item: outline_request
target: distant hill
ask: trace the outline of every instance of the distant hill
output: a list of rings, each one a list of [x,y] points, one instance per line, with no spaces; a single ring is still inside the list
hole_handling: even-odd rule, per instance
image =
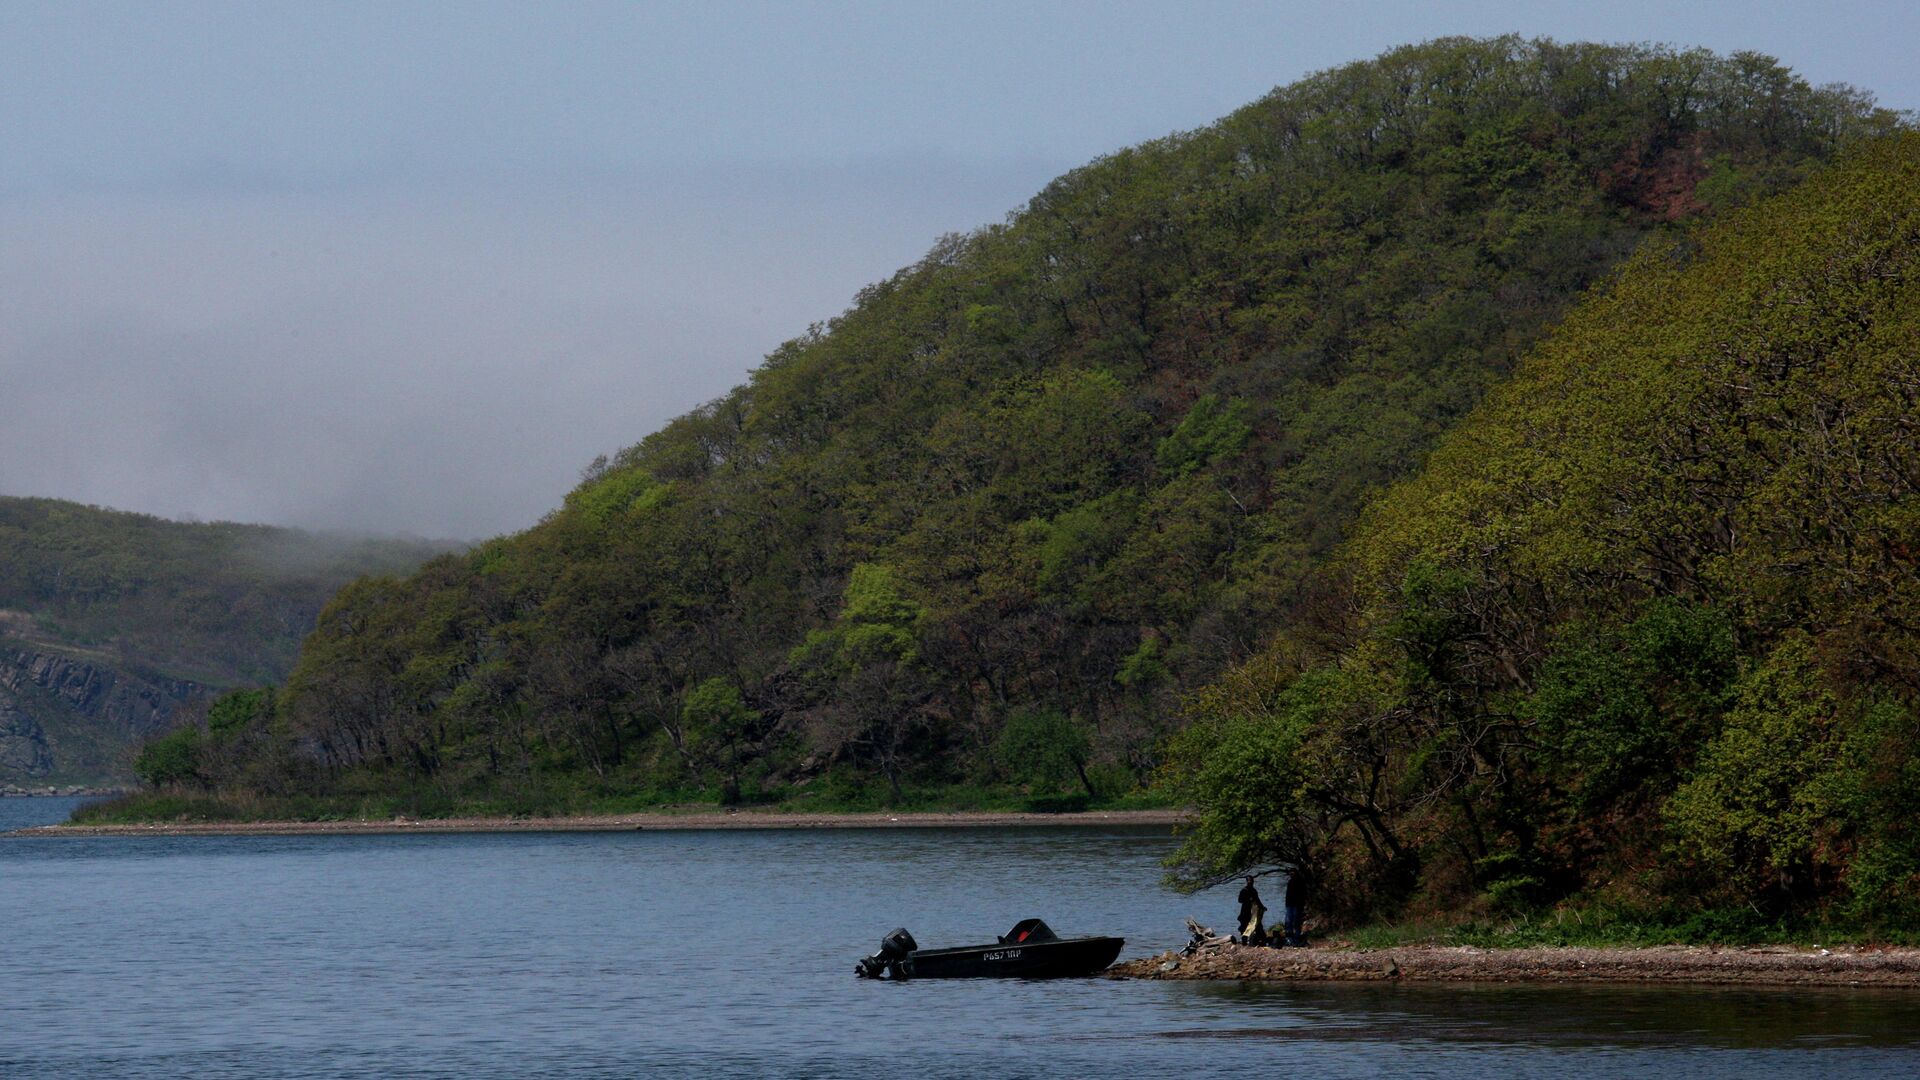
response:
[[[1311,76],[1202,129],[1116,152],[1056,179],[1005,222],[939,241],[922,261],[861,292],[848,311],[777,349],[744,385],[603,462],[536,528],[433,561],[411,578],[361,581],[335,597],[250,742],[235,717],[207,745],[252,747],[242,780],[227,761],[169,768],[203,786],[558,805],[638,793],[830,790],[839,798],[908,799],[918,789],[964,784],[1099,797],[1132,790],[1153,775],[1187,698],[1257,654],[1283,629],[1328,616],[1318,570],[1347,538],[1368,494],[1408,474],[1585,292],[1649,242],[1670,250],[1700,223],[1813,175],[1847,146],[1900,126],[1858,90],[1812,87],[1766,56],[1506,39],[1436,41]]]
[[[181,523],[50,499],[0,497],[0,788],[129,782],[132,746],[166,729],[217,690],[276,682],[285,676],[322,605],[339,587],[361,575],[406,573],[451,545],[426,541],[336,536],[254,525]]]

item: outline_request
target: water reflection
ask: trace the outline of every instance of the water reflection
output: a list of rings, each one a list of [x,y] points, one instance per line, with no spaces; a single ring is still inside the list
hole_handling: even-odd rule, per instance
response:
[[[1160,1035],[1177,1038],[1304,1036],[1321,1041],[1375,1041],[1599,1047],[1674,1046],[1733,1048],[1766,1048],[1855,1046],[1920,1047],[1920,1002],[1912,992],[1877,988],[1754,989],[1695,987],[1372,983],[1282,984],[1191,984],[1196,1007],[1214,1026],[1163,1031]],[[1248,1022],[1230,1029],[1217,1026],[1227,1016]],[[1262,1026],[1256,1016],[1279,1015],[1280,1021]]]

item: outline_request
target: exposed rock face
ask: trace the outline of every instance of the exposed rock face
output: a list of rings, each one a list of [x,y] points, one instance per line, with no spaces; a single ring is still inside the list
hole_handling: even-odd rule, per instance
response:
[[[0,695],[0,779],[43,776],[52,771],[53,758],[46,744],[44,731],[35,719],[20,709],[17,702],[8,696]]]
[[[18,693],[27,682],[52,693],[75,712],[102,721],[117,732],[133,738],[144,738],[166,732],[175,709],[182,703],[204,693],[206,688],[191,681],[133,676],[81,660],[42,650],[14,648],[0,650],[0,688]]]
[[[124,757],[134,744],[169,730],[181,705],[206,695],[211,689],[194,682],[117,670],[90,659],[64,655],[41,647],[0,643],[0,785],[59,773],[89,782],[124,778]]]

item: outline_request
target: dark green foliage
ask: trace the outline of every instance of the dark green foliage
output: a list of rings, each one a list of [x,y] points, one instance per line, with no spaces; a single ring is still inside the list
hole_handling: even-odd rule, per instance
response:
[[[1920,710],[1888,696],[1858,704],[1847,726],[1837,794],[1840,816],[1854,843],[1846,868],[1845,897],[1838,914],[1849,922],[1887,934],[1899,931],[1920,936],[1920,840]]]
[[[1310,77],[1205,128],[1118,152],[1058,178],[1004,223],[940,241],[922,261],[863,291],[846,313],[775,350],[746,384],[600,464],[539,527],[430,564],[411,578],[360,581],[330,604],[287,685],[283,717],[331,791],[403,782],[478,801],[545,789],[562,777],[628,794],[705,781],[691,699],[719,682],[738,691],[742,770],[764,769],[767,784],[830,784],[903,803],[928,787],[992,781],[1010,761],[995,749],[1046,717],[1085,790],[1138,783],[1156,768],[1180,698],[1257,652],[1278,627],[1311,618],[1311,573],[1344,538],[1365,495],[1409,470],[1584,290],[1650,237],[1682,238],[1686,222],[1791,183],[1852,141],[1895,122],[1849,90],[1815,90],[1763,58],[1504,39],[1436,41]],[[1391,891],[1416,868],[1382,806],[1421,794],[1385,792],[1347,815],[1405,862],[1367,887]],[[1265,837],[1250,850],[1320,850],[1339,814],[1306,833]],[[1359,731],[1381,686],[1347,684],[1339,716]],[[1429,671],[1430,692],[1466,709],[1447,668]],[[1426,663],[1457,666],[1472,655],[1438,640]],[[1320,707],[1301,700],[1275,717],[1289,731]],[[1444,740],[1425,751],[1438,764],[1468,750]],[[1234,747],[1252,739],[1223,718],[1219,736]],[[1284,780],[1286,762],[1255,754]]]
[[[0,497],[0,702],[21,709],[44,731],[52,774],[23,776],[0,767],[0,782],[125,783],[131,778],[136,740],[191,714],[222,688],[283,678],[328,595],[361,573],[408,571],[449,545],[413,541],[331,536],[261,526],[182,523],[53,500]]]
[[[135,758],[133,770],[142,782],[153,787],[177,787],[205,784],[198,769],[203,733],[195,726],[189,725],[143,745]]]
[[[1222,685],[1258,686],[1274,701],[1329,679],[1375,688],[1362,720],[1336,715],[1268,726],[1252,749],[1183,744],[1172,771],[1204,812],[1179,871],[1188,880],[1297,856],[1317,859],[1348,893],[1334,913],[1358,919],[1597,902],[1658,912],[1658,924],[1702,940],[1796,934],[1800,927],[1905,940],[1920,921],[1920,850],[1913,823],[1920,796],[1920,352],[1920,135],[1877,140],[1802,186],[1669,245],[1654,245],[1572,314],[1493,397],[1442,441],[1419,472],[1375,500],[1321,586],[1329,611],[1321,625],[1292,632]],[[1280,751],[1304,774],[1336,781],[1251,794],[1237,777],[1212,777],[1223,761]],[[1269,841],[1292,834],[1327,838],[1321,850]],[[1197,733],[1216,710],[1204,697],[1194,706]]]
[[[1727,702],[1739,660],[1731,624],[1722,610],[1662,599],[1626,627],[1573,631],[1543,662],[1533,690],[1522,706],[1523,715],[1534,724],[1546,783],[1566,799],[1571,816],[1588,820],[1645,791],[1668,791],[1712,731]]]
[[[1761,914],[1752,907],[1702,908],[1696,903],[1679,902],[1655,908],[1619,905],[1564,906],[1551,910],[1513,911],[1490,918],[1366,925],[1344,931],[1342,936],[1360,948],[1385,948],[1415,944],[1462,946],[1486,949],[1553,947],[1636,947],[1680,944],[1738,946],[1777,944],[1807,945],[1848,940],[1861,935],[1861,923],[1800,919],[1780,919]],[[1889,944],[1910,944],[1918,940],[1910,923],[1876,925],[1873,934]]]
[[[1847,767],[1841,706],[1816,664],[1808,636],[1792,633],[1741,682],[1736,699],[1696,767],[1665,805],[1677,849],[1700,865],[1709,879],[1723,882],[1734,898],[1758,897],[1777,910],[1795,901],[1830,892],[1844,865],[1845,846],[1835,842],[1851,825],[1844,811],[1851,779]]]
[[[1037,793],[1049,793],[1077,784],[1089,798],[1098,793],[1088,773],[1092,744],[1089,732],[1072,718],[1052,710],[1014,713],[1005,723],[995,744],[996,755],[1009,776]]]
[[[1177,426],[1160,442],[1156,451],[1156,461],[1162,471],[1172,475],[1182,475],[1212,464],[1223,456],[1239,452],[1246,446],[1253,433],[1245,418],[1251,410],[1245,402],[1222,403],[1216,396],[1210,394],[1200,397]]]
[[[264,526],[184,523],[54,500],[0,496],[0,615],[28,616],[20,621],[0,621],[0,630],[38,645],[108,654],[118,663],[219,686],[281,677],[291,666],[300,643],[328,596],[361,573],[406,572],[450,545],[416,541],[332,536]]]
[[[299,758],[287,728],[279,722],[279,696],[273,687],[228,692],[205,706],[203,716],[192,718],[167,735],[144,744],[134,761],[134,773],[148,786],[175,795],[199,795],[241,789],[272,796],[287,796],[300,782],[309,780],[311,771]]]
[[[207,709],[206,730],[213,739],[230,739],[238,736],[252,726],[271,722],[275,708],[275,693],[271,688],[231,692],[215,700]]]
[[[722,775],[722,802],[730,804],[742,800],[741,772],[760,716],[746,706],[737,687],[717,677],[701,683],[687,694],[682,710],[682,737],[691,757]]]

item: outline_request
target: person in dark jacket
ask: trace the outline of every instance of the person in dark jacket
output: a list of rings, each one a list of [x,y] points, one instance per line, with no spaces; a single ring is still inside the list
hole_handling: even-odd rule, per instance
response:
[[[1306,873],[1298,866],[1290,872],[1286,882],[1283,903],[1283,931],[1285,944],[1303,948],[1306,944],[1303,930],[1304,908],[1308,898],[1310,886]]]
[[[1264,936],[1263,919],[1265,909],[1258,892],[1254,885],[1254,876],[1247,876],[1243,887],[1238,894],[1239,911],[1235,929],[1243,938],[1251,942],[1255,937]]]

